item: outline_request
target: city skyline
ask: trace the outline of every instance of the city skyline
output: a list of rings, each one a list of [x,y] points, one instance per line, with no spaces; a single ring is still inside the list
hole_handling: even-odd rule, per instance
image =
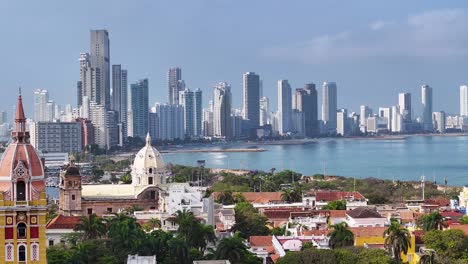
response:
[[[3,71],[9,73],[1,83],[2,89],[14,91],[21,85],[25,93],[39,89],[47,89],[59,104],[76,103],[71,100],[65,102],[71,92],[75,93],[77,76],[76,56],[89,48],[89,29],[108,29],[112,43],[110,64],[120,64],[129,71],[128,81],[132,83],[142,78],[147,78],[152,82],[149,102],[166,102],[167,95],[166,72],[169,67],[179,66],[184,69],[184,79],[190,89],[202,88],[206,107],[213,85],[221,81],[229,82],[232,88],[233,106],[242,107],[242,74],[247,71],[256,71],[263,81],[263,95],[269,97],[271,105],[277,105],[276,95],[276,82],[280,79],[289,79],[292,90],[312,81],[320,85],[323,81],[335,81],[340,88],[338,106],[355,112],[362,103],[373,108],[394,105],[397,101],[387,102],[387,98],[400,92],[409,92],[413,94],[413,102],[421,101],[419,92],[421,85],[428,84],[434,88],[433,111],[443,110],[449,114],[457,113],[458,87],[468,81],[464,77],[462,63],[466,56],[465,50],[457,46],[464,41],[450,42],[431,41],[431,46],[421,46],[413,56],[414,50],[403,50],[412,56],[404,56],[401,45],[396,45],[396,50],[400,52],[391,58],[371,49],[375,57],[363,53],[364,45],[355,53],[363,56],[359,67],[351,67],[350,62],[355,58],[343,55],[344,47],[334,45],[340,40],[352,50],[359,46],[352,37],[361,30],[375,42],[379,43],[388,37],[386,30],[412,31],[422,34],[421,25],[427,24],[433,27],[432,36],[436,41],[448,35],[456,37],[455,30],[463,32],[467,15],[465,7],[459,3],[444,4],[431,2],[423,6],[406,3],[402,6],[397,3],[378,6],[369,1],[363,1],[373,12],[366,13],[357,23],[347,24],[351,18],[342,11],[333,9],[334,4],[308,4],[301,10],[302,5],[292,4],[285,6],[288,11],[303,12],[313,7],[334,11],[341,19],[335,23],[319,20],[322,15],[307,23],[321,22],[307,32],[289,31],[279,25],[277,30],[286,34],[283,41],[273,41],[273,34],[261,33],[253,28],[249,28],[244,25],[253,21],[255,12],[262,8],[266,11],[278,9],[279,2],[274,2],[269,6],[256,4],[245,14],[246,19],[237,25],[230,25],[222,22],[213,29],[212,36],[216,37],[227,29],[241,29],[239,41],[234,34],[232,43],[207,43],[214,38],[195,38],[183,29],[183,23],[177,23],[169,29],[156,28],[154,33],[143,35],[146,43],[136,43],[131,39],[144,32],[150,32],[148,26],[163,22],[168,16],[163,14],[160,22],[156,16],[149,16],[150,12],[163,13],[155,7],[168,10],[176,7],[170,4],[147,4],[148,11],[142,13],[138,19],[129,14],[117,16],[126,6],[131,10],[143,7],[139,4],[128,7],[124,2],[120,8],[99,4],[88,15],[74,14],[77,6],[63,7],[63,14],[53,14],[46,20],[42,22],[42,26],[49,29],[39,36],[35,25],[28,27],[23,26],[30,20],[21,21],[8,15],[22,6],[21,2],[5,5],[5,15],[1,18],[22,28],[24,34],[17,35],[4,28],[3,33],[11,37],[11,43],[35,43],[20,54],[16,52],[15,60],[7,53]],[[190,13],[191,2],[179,8],[194,25],[204,29],[213,24],[206,21],[198,23],[195,18],[215,9],[238,8],[230,1],[214,4],[207,1],[198,6],[198,15]],[[319,42],[331,46],[324,50],[336,54],[326,61],[320,56],[306,53],[307,62],[297,60],[297,54],[284,47],[298,43],[298,47]],[[83,23],[63,23],[72,27],[66,33],[57,22],[66,15]],[[8,93],[2,101],[2,109],[12,113],[12,100],[15,93]],[[58,65],[61,73],[53,78],[45,73],[45,65]],[[265,41],[250,42],[249,47],[239,42],[253,36],[256,41],[261,36]],[[52,43],[42,41],[58,33],[65,34]],[[304,22],[297,14],[293,21],[286,23],[288,28],[295,23]],[[160,44],[154,42],[157,35],[168,35]],[[1,43],[3,50],[14,50],[10,43]],[[44,10],[43,14],[48,14],[46,3],[33,10]],[[26,111],[31,111],[32,99],[26,99]],[[396,10],[402,10],[394,15],[388,15],[384,10]],[[414,109],[416,115],[421,115],[423,108],[419,106]],[[107,6],[109,12],[103,15],[99,11]],[[34,18],[35,14],[25,8],[24,12]],[[451,20],[453,25],[449,31],[444,30]],[[258,25],[268,22],[275,26],[276,22],[268,19]],[[230,62],[219,68],[220,60]],[[18,65],[17,61],[28,61],[27,65]],[[137,20],[126,27],[123,22]],[[147,25],[138,23],[142,19],[148,20]],[[190,41],[176,44],[187,37]],[[434,55],[421,59],[431,51]],[[410,46],[414,49],[414,45],[423,45],[418,42]]]

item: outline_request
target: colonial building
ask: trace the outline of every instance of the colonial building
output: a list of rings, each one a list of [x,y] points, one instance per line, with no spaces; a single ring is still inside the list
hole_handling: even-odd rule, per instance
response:
[[[81,180],[80,171],[72,161],[61,173],[60,178],[60,183],[59,214],[67,216],[78,215],[86,215],[95,214],[99,216],[116,213],[133,206],[138,207],[144,210],[156,210],[165,211],[164,204],[162,201],[162,190],[160,186],[166,183],[166,168],[162,157],[158,150],[151,145],[151,139],[148,133],[146,140],[146,146],[141,149],[136,155],[131,171],[132,179],[132,184],[104,184],[82,185]]]
[[[15,263],[46,263],[46,236],[45,232],[46,220],[47,206],[44,177],[44,166],[34,147],[29,142],[30,136],[26,129],[26,118],[24,113],[21,94],[18,99],[15,118],[15,125],[12,135],[13,140],[4,153],[0,162],[0,226],[0,243],[1,247],[0,254],[0,263],[12,264]]]

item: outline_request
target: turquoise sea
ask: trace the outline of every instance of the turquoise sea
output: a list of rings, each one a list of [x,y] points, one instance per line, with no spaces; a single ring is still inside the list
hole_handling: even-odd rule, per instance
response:
[[[198,160],[206,160],[206,167],[260,170],[269,170],[273,167],[278,171],[286,169],[294,170],[307,175],[312,175],[316,173],[324,173],[328,175],[337,175],[360,178],[371,177],[400,180],[419,180],[423,174],[427,180],[442,183],[446,177],[449,185],[468,185],[468,136],[410,136],[403,139],[390,140],[380,139],[319,139],[310,144],[298,145],[256,145],[268,151],[262,152],[234,152],[212,153],[169,153],[163,154],[165,161],[178,164],[196,166]],[[252,145],[237,144],[222,146],[228,148],[241,148],[252,147]]]

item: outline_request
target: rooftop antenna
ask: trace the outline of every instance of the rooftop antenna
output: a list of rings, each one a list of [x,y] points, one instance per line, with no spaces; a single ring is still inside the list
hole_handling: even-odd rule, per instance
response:
[[[356,176],[354,176],[353,188],[353,192],[356,192]]]
[[[422,199],[424,202],[425,198],[424,190],[425,188],[425,176],[423,175],[422,174],[421,179],[422,195]]]

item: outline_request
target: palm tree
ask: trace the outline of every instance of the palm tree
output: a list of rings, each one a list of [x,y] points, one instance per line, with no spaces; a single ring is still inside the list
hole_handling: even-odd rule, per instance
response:
[[[186,264],[191,263],[191,260],[189,254],[189,248],[185,241],[182,237],[176,237],[168,241],[168,244],[170,251],[172,257],[173,255],[176,260],[176,263]]]
[[[235,203],[232,191],[228,190],[224,190],[218,197],[217,202],[222,204],[225,205],[230,205]]]
[[[433,250],[429,250],[425,249],[427,250],[423,250],[423,254],[420,259],[418,263],[419,264],[435,264],[435,251]]]
[[[241,263],[247,253],[247,248],[242,239],[236,234],[234,237],[222,239],[217,247],[215,254],[215,258],[219,260],[223,260],[227,259],[234,264]]]
[[[123,175],[120,179],[124,184],[131,184],[132,182],[132,178],[130,174],[127,173]]]
[[[293,191],[290,189],[285,189],[282,191],[281,198],[282,200],[288,203],[291,203],[293,199]]]
[[[149,232],[157,228],[160,228],[161,226],[161,220],[156,218],[152,218],[147,222],[145,223],[144,227],[145,231]]]
[[[354,236],[352,232],[350,231],[346,222],[342,222],[331,226],[333,230],[330,234],[330,239],[329,243],[331,248],[337,248],[346,246],[350,246],[354,244]]]
[[[105,225],[102,219],[94,214],[92,214],[87,217],[83,215],[80,219],[80,223],[76,225],[74,231],[80,231],[83,233],[82,238],[82,240],[87,240],[101,238],[105,236],[107,230]]]
[[[445,227],[447,226],[445,220],[438,210],[437,210],[429,214],[425,215],[424,215],[420,218],[417,225],[425,231],[436,230],[441,230]]]
[[[397,221],[391,219],[391,224],[384,232],[385,241],[384,242],[385,248],[390,251],[390,252],[394,257],[396,261],[401,261],[401,253],[407,254],[408,250],[411,246],[411,241],[410,243],[411,236],[410,232],[405,228],[400,225]]]

